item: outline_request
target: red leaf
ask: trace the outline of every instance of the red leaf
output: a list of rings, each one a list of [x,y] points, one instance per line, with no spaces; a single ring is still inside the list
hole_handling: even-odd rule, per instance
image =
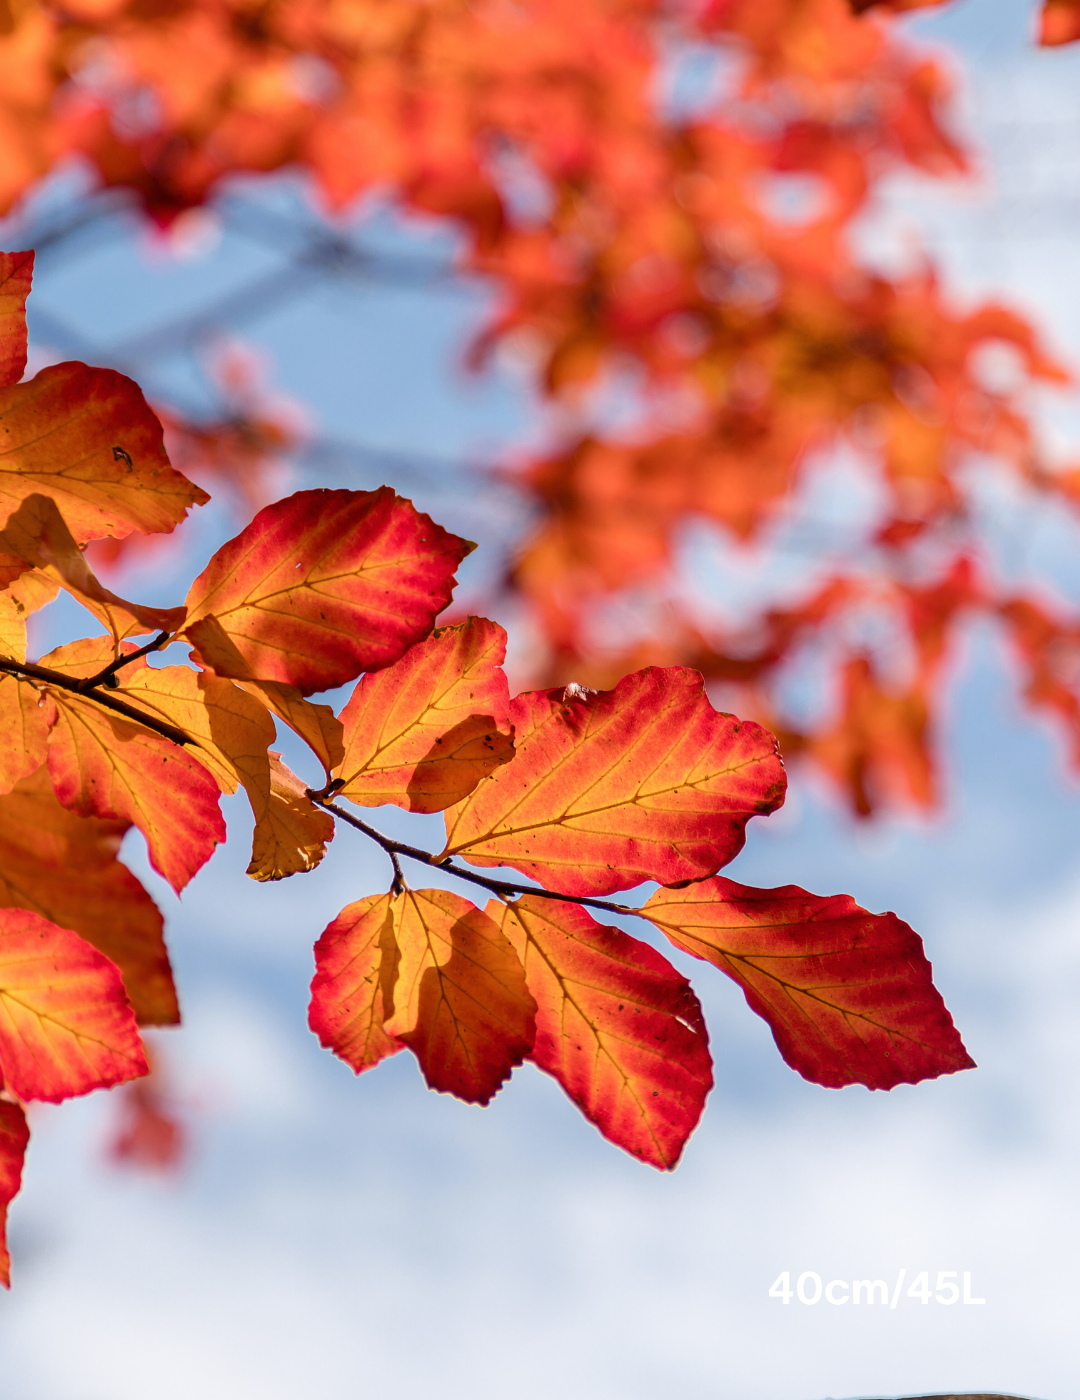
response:
[[[470,902],[451,892],[433,889],[406,891],[389,905],[400,955],[392,1012],[383,1023],[386,1033],[405,1043],[415,1053],[429,1087],[474,1103],[486,1104],[529,1052],[535,1035],[535,1002],[527,989],[521,963],[497,924]]]
[[[219,786],[210,772],[177,744],[97,705],[92,698],[54,686],[47,688],[57,715],[48,739],[48,766],[58,801],[81,815],[130,821],[144,833],[152,865],[179,892],[212,854],[215,846],[226,839],[225,825],[219,807]],[[77,674],[88,653],[92,654],[101,639],[88,639],[55,649],[43,659],[44,666]]]
[[[847,895],[819,897],[793,886],[757,890],[718,876],[679,891],[658,890],[642,909],[677,947],[712,963],[740,984],[750,1007],[768,1022],[784,1060],[809,1080],[833,1088],[857,1083],[883,1090],[974,1066],[932,981],[932,970],[917,934],[893,914],[871,915]]]
[[[239,680],[262,679],[287,683],[305,694],[338,686],[396,661],[411,645],[426,636],[452,596],[455,569],[473,546],[445,532],[386,486],[372,492],[305,490],[262,510],[241,534],[222,547],[192,586],[187,601],[189,622],[184,631],[205,664],[221,675]]]
[[[23,1165],[29,1134],[24,1112],[20,1105],[0,1096],[0,1284],[10,1288],[10,1258],[6,1241],[6,1226],[8,1207],[20,1189]]]
[[[494,900],[486,908],[521,957],[529,990],[537,1002],[536,1041],[529,1058],[558,1081],[599,1132],[632,1155],[660,1169],[672,1170],[700,1117],[713,1080],[708,1038],[700,1007],[688,981],[655,950],[614,927],[599,924],[581,907],[526,895],[508,907]]]
[[[475,866],[509,865],[553,890],[579,896],[600,896],[650,880],[666,884],[703,878],[730,861],[743,846],[749,817],[770,812],[783,802],[786,780],[774,737],[760,726],[713,710],[699,673],[685,668],[649,668],[625,677],[612,692],[587,692],[578,687],[525,693],[511,702],[510,719],[515,731],[515,757],[484,780],[466,800],[445,813],[448,837],[444,855],[459,854]]]
[[[323,932],[315,947],[316,974],[311,985],[309,1024],[321,1043],[350,1065],[358,1074],[405,1048],[403,1044],[385,1032],[382,1024],[393,1008],[393,992],[399,959],[391,910],[392,894],[367,897],[346,907]]]
[[[119,970],[112,962],[76,934],[24,909],[0,909],[0,1072],[7,1087],[20,1098],[56,1102],[141,1076],[148,1068],[133,1012],[125,993]]]
[[[346,752],[335,773],[342,779],[340,795],[361,806],[397,805],[413,812],[438,812],[467,796],[482,778],[513,757],[513,739],[508,719],[509,693],[503,666],[507,634],[496,624],[481,618],[469,618],[465,624],[443,628],[413,647],[391,667],[363,677],[341,714]]]
[[[25,303],[31,288],[34,255],[32,251],[0,253],[0,388],[18,383],[25,371],[27,354],[27,332],[25,314]]]

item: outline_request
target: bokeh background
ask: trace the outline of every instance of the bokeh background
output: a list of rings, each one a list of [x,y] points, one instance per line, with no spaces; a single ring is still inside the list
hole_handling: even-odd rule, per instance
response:
[[[305,1026],[312,941],[339,908],[385,879],[384,856],[343,829],[319,870],[273,887],[246,881],[246,812],[226,802],[231,841],[176,901],[131,836],[123,854],[165,908],[186,1025],[157,1035],[170,1097],[189,1130],[189,1155],[176,1175],[142,1175],[107,1160],[116,1107],[106,1094],[35,1112],[26,1186],[11,1212],[15,1289],[0,1299],[0,1395],[17,1400],[282,1400],[312,1396],[637,1400],[668,1391],[695,1400],[794,1400],[991,1390],[1056,1400],[1074,1396],[1080,1276],[1080,786],[1066,775],[1059,736],[1023,715],[1010,666],[993,632],[974,625],[952,670],[945,737],[950,762],[941,812],[856,823],[810,772],[797,768],[786,808],[752,827],[747,848],[727,873],[746,883],[851,892],[864,907],[896,910],[924,936],[937,981],[980,1069],[889,1094],[818,1089],[791,1073],[737,991],[706,966],[668,952],[697,985],[712,1033],[718,1084],[677,1173],[661,1177],[605,1144],[550,1080],[526,1065],[487,1110],[426,1092],[411,1056],[399,1056],[360,1079],[318,1047]],[[121,210],[49,245],[80,192],[77,168],[53,178],[1,238],[6,247],[29,235],[42,249],[30,313],[33,365],[73,356],[130,366],[150,392],[193,411],[207,406],[207,364],[232,354],[230,330],[244,333],[243,367],[305,441],[281,467],[280,492],[301,485],[396,486],[446,526],[479,541],[459,597],[479,596],[499,574],[525,505],[482,468],[545,430],[522,366],[505,356],[480,377],[463,370],[461,348],[483,317],[488,289],[448,275],[455,245],[447,230],[368,205],[314,272],[296,253],[324,236],[295,180],[238,181],[216,208],[168,239],[150,235]],[[1035,51],[1028,8],[1001,0],[968,0],[906,23],[959,63],[968,136],[983,156],[978,177],[948,189],[898,180],[861,232],[867,254],[887,264],[920,238],[963,295],[1004,297],[1030,314],[1073,365],[1080,365],[1080,50]],[[899,1269],[968,1272],[982,1305],[806,1306],[767,1296],[780,1272],[895,1281]],[[226,492],[165,550],[123,564],[146,601],[170,601],[243,515]],[[1054,522],[1015,514],[1006,503],[989,521],[1017,572],[1048,568],[1078,597],[1080,571]],[[74,603],[43,614],[34,645],[43,652],[82,625]],[[1080,442],[1075,399],[1045,404],[1043,430]],[[842,521],[849,507],[841,469],[811,506]],[[391,812],[383,828],[403,835],[440,822]],[[751,565],[715,587],[765,587]],[[200,314],[231,296],[231,319]],[[687,535],[684,565],[693,574],[696,542]],[[782,529],[772,567],[784,568]]]

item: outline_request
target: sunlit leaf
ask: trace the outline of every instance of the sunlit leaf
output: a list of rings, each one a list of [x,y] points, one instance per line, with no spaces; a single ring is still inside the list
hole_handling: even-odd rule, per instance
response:
[[[385,1032],[383,1023],[394,1011],[394,989],[400,957],[394,931],[393,895],[371,895],[346,907],[323,932],[315,947],[316,973],[312,983],[308,1024],[323,1045],[360,1073],[404,1048],[403,1043]]]
[[[134,1016],[117,967],[76,933],[58,927],[38,914],[20,909],[0,909],[0,1072],[7,1088],[20,1098],[54,1102],[129,1080],[148,1071]]]
[[[303,491],[264,509],[241,534],[221,548],[189,590],[186,636],[197,649],[200,660],[220,675],[240,680],[261,679],[283,682],[306,694],[343,684],[364,671],[389,665],[430,631],[436,616],[450,601],[456,567],[471,549],[385,487],[373,492]]]
[[[600,896],[650,880],[668,884],[711,875],[741,850],[749,817],[773,811],[783,800],[786,780],[773,736],[759,725],[716,712],[709,703],[700,674],[683,668],[649,668],[624,678],[612,692],[587,692],[576,686],[521,694],[511,704],[515,757],[484,780],[464,802],[446,812],[447,854],[459,854],[476,866],[509,865],[554,890],[576,895]]]
[[[40,492],[54,499],[78,545],[104,537],[122,538],[136,530],[143,533],[170,532],[185,516],[189,507],[207,502],[208,495],[171,468],[163,446],[161,425],[134,382],[113,370],[90,368],[76,361],[46,367],[31,381],[0,389],[0,513],[9,513],[29,496]]]
[[[152,864],[179,892],[202,866],[227,834],[219,806],[219,787],[209,772],[180,746],[130,720],[102,708],[93,698],[51,685],[46,689],[57,714],[48,739],[48,767],[59,802],[80,815],[132,821],[145,836]],[[63,671],[70,648],[60,647],[42,659],[44,666]],[[70,645],[73,665],[80,661],[79,643]]]
[[[327,845],[334,837],[335,825],[332,817],[312,802],[302,781],[281,760],[280,754],[270,753],[270,782],[269,799],[264,814],[258,818],[253,836],[252,854],[247,874],[258,881],[276,880],[315,868],[324,857]]]
[[[129,822],[78,816],[58,803],[46,767],[41,767],[0,799],[0,905],[31,910],[63,928],[74,930],[118,966],[139,1024],[174,1024],[179,1021],[179,1010],[163,933],[162,916],[148,893],[117,856]]]
[[[408,890],[391,900],[390,911],[400,955],[393,992],[393,1015],[384,1020],[384,1032],[407,1045],[416,1054],[428,1086],[470,1102],[487,1103],[533,1046],[536,1005],[527,988],[520,960],[494,920],[460,896],[443,890]]]
[[[642,909],[676,946],[713,964],[740,984],[750,1007],[768,1022],[785,1061],[808,1079],[832,1088],[860,1082],[871,1089],[887,1089],[974,1066],[932,981],[932,971],[918,936],[894,914],[871,915],[846,895],[818,897],[795,886],[756,890],[719,877],[678,890],[658,890]]]
[[[513,757],[513,737],[508,718],[509,693],[502,667],[507,636],[501,627],[484,619],[470,618],[466,624],[437,630],[431,637],[411,648],[397,664],[362,678],[341,714],[346,751],[335,775],[343,780],[340,795],[361,806],[376,806],[387,803],[424,813],[440,811],[468,795],[480,780]]]
[[[27,334],[25,314],[25,302],[30,291],[34,262],[34,252],[0,253],[0,389],[18,383],[25,371],[27,354]]]
[[[674,1169],[687,1139],[698,1122],[713,1081],[707,1034],[699,1004],[688,982],[655,950],[614,927],[601,925],[580,906],[525,895],[508,907],[493,900],[486,910],[510,940],[523,963],[528,987],[537,1003],[536,1039],[530,1058],[558,1081],[585,1115],[612,1142],[659,1169]]]
[[[10,1257],[7,1246],[6,1231],[8,1208],[20,1189],[25,1152],[29,1141],[29,1132],[22,1107],[16,1102],[6,1099],[0,1093],[0,1285],[10,1288]]]

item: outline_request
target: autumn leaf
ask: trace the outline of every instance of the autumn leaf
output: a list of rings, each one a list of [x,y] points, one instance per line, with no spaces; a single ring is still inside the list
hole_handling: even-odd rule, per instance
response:
[[[104,587],[93,574],[52,497],[36,494],[27,497],[10,516],[0,532],[0,559],[19,560],[45,578],[65,588],[108,627],[117,641],[129,635],[154,631],[172,632],[184,622],[184,608],[161,609],[125,601]]]
[[[710,876],[741,850],[749,817],[770,812],[783,802],[786,780],[773,736],[760,726],[713,710],[699,674],[683,668],[649,668],[624,678],[612,692],[586,692],[579,687],[523,693],[510,703],[510,719],[515,731],[515,759],[488,776],[466,800],[446,813],[447,841],[443,856],[459,854],[475,866],[509,865],[554,890],[578,896],[600,896],[650,880],[668,884]]]
[[[258,818],[253,836],[252,854],[247,874],[258,881],[276,880],[315,868],[323,859],[327,844],[334,838],[335,826],[332,817],[312,802],[302,781],[281,760],[280,754],[270,753],[270,794],[264,814]]]
[[[226,678],[285,682],[305,695],[352,681],[360,672],[388,666],[431,630],[435,618],[450,600],[456,567],[472,547],[443,530],[385,486],[374,492],[306,490],[262,510],[242,533],[219,550],[188,592],[185,633],[202,663]]]
[[[179,892],[212,854],[216,844],[225,840],[225,825],[219,809],[219,786],[208,771],[178,745],[136,723],[102,708],[94,699],[56,686],[46,687],[56,715],[48,740],[48,767],[59,802],[80,815],[131,821],[145,836],[152,866]],[[55,650],[42,659],[43,666],[62,672],[70,659],[76,667],[81,658],[79,642]]]
[[[25,622],[26,608],[9,590],[0,592],[0,654],[14,660],[22,661],[26,660],[26,626]]]
[[[616,928],[598,923],[580,906],[525,895],[509,906],[492,900],[486,911],[512,943],[524,966],[527,985],[537,1004],[535,1044],[529,1058],[558,1081],[600,1133],[634,1156],[662,1170],[672,1170],[700,1117],[713,1080],[707,1033],[699,1004],[688,982],[657,951]]]
[[[0,1072],[7,1088],[20,1098],[56,1102],[146,1074],[148,1068],[132,1010],[117,967],[76,933],[59,927],[38,914],[22,909],[0,909]]]
[[[330,706],[307,701],[295,687],[280,682],[258,681],[238,681],[239,686],[292,729],[311,749],[322,765],[328,782],[333,770],[341,761],[344,750],[342,724]]]
[[[130,828],[129,822],[78,816],[59,804],[44,765],[0,798],[0,906],[30,910],[62,928],[73,930],[118,966],[139,1024],[176,1024],[180,1018],[159,910],[135,876],[117,858],[123,837]]]
[[[0,1080],[0,1282],[5,1288],[10,1287],[10,1259],[6,1238],[7,1209],[21,1187],[23,1163],[29,1139],[29,1132],[22,1106],[4,1097]]]
[[[0,675],[0,732],[4,736],[0,748],[0,794],[8,792],[23,778],[37,769],[45,760],[51,713],[50,708],[42,708],[42,692],[27,681],[8,675]]]
[[[341,714],[346,752],[334,775],[342,780],[340,795],[361,806],[392,804],[424,814],[439,811],[468,796],[480,780],[513,757],[513,737],[508,717],[509,691],[501,666],[505,657],[506,635],[501,627],[484,619],[471,618],[464,624],[441,629],[411,648],[395,665],[363,677]]]
[[[394,931],[393,894],[371,895],[346,907],[326,929],[315,945],[316,973],[311,985],[309,1025],[325,1048],[332,1050],[359,1074],[405,1046],[384,1030],[384,1022],[394,1011],[394,990],[400,958]]]
[[[243,784],[257,821],[264,816],[270,796],[270,771],[268,747],[275,737],[275,728],[265,708],[240,688],[209,673],[199,673],[186,666],[152,667],[142,658],[117,672],[118,688],[115,693],[134,709],[178,729],[195,741],[184,750],[212,773],[221,791],[232,794]],[[85,662],[85,675],[95,675],[112,659],[107,649],[99,647]],[[85,643],[68,648],[69,656]]]
[[[25,303],[31,288],[34,252],[0,253],[0,389],[19,383],[25,370],[27,354],[27,332],[25,314]]]
[[[44,368],[32,381],[0,389],[0,513],[11,513],[29,496],[42,492],[54,499],[78,546],[103,537],[124,538],[134,530],[144,533],[170,532],[193,505],[206,503],[208,495],[171,468],[164,450],[161,425],[133,381],[110,369],[92,369],[75,361]]]
[[[713,964],[741,985],[750,1007],[768,1022],[784,1060],[810,1081],[834,1088],[857,1083],[883,1090],[974,1066],[932,981],[932,971],[918,936],[894,914],[871,915],[846,895],[819,897],[794,886],[755,890],[718,876],[682,890],[657,890],[642,910],[676,946]]]
[[[510,943],[490,917],[466,900],[445,890],[407,890],[389,902],[399,959],[393,994],[393,1014],[384,1019],[384,1032],[407,1045],[417,1057],[428,1086],[473,1103],[487,1104],[533,1046],[536,1005],[527,988],[522,966]],[[333,1002],[323,1008],[322,1016],[341,1016]]]

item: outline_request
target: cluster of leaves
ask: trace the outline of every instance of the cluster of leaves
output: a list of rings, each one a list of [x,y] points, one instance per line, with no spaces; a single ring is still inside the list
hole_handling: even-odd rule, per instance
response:
[[[1078,624],[1037,602],[1000,591],[971,525],[972,455],[1004,460],[1023,488],[1077,499],[1077,480],[1043,465],[1023,409],[1031,385],[1066,380],[1022,320],[996,305],[957,314],[928,269],[892,280],[860,263],[848,235],[884,178],[903,169],[941,177],[964,170],[966,157],[941,121],[949,86],[940,67],[898,40],[886,12],[918,7],[909,0],[873,5],[836,0],[727,0],[666,4],[651,0],[526,0],[522,3],[289,0],[9,0],[0,48],[0,203],[9,204],[67,155],[87,158],[104,184],[134,191],[152,219],[164,224],[209,198],[228,174],[300,165],[333,210],[374,189],[394,191],[406,208],[453,218],[466,235],[463,268],[494,280],[503,300],[476,353],[502,340],[529,351],[543,392],[570,409],[568,440],[543,460],[522,463],[513,479],[534,498],[536,527],[521,544],[507,579],[546,643],[533,678],[607,685],[644,664],[689,664],[738,688],[737,703],[831,772],[861,813],[885,796],[934,801],[933,733],[941,667],[962,614],[976,607],[998,618],[1015,640],[1033,700],[1056,707],[1080,740],[1068,670]],[[687,519],[705,519],[742,541],[756,540],[792,500],[816,454],[846,439],[886,500],[874,536],[792,606],[763,618],[701,618],[673,587],[672,558]],[[197,456],[247,484],[276,433],[249,416],[185,437]],[[812,644],[829,659],[839,712],[795,725],[779,701],[785,669]],[[686,47],[727,59],[729,76],[706,105],[657,104],[656,90]],[[589,391],[630,367],[642,378],[640,420],[632,437],[616,435],[590,407]],[[898,681],[858,625],[867,612],[883,617],[910,665]],[[1080,22],[1075,0],[1047,0],[1042,41],[1065,42]],[[1018,363],[1009,389],[986,377],[984,351],[1007,346]],[[774,201],[794,189],[804,207],[784,213]],[[633,619],[613,644],[612,615]]]
[[[408,1047],[431,1087],[484,1105],[526,1058],[554,1076],[602,1134],[654,1167],[673,1168],[713,1083],[706,1027],[690,983],[650,945],[595,917],[596,911],[643,918],[679,948],[725,971],[769,1024],[786,1062],[815,1083],[891,1088],[972,1065],[936,988],[918,936],[893,914],[870,915],[847,896],[818,897],[796,887],[749,889],[717,874],[742,848],[747,820],[782,803],[786,778],[772,734],[711,707],[700,674],[686,668],[643,668],[604,693],[571,685],[510,696],[503,668],[505,633],[482,617],[435,629],[469,546],[392,492],[302,491],[262,510],[242,533],[219,548],[177,608],[148,607],[116,597],[89,570],[87,541],[172,530],[205,495],[168,464],[160,427],[132,380],[74,362],[53,366],[22,384],[32,254],[9,254],[0,261],[0,704],[5,734],[0,771],[0,1273],[8,1281],[2,1222],[19,1185],[28,1136],[23,1101],[58,1101],[147,1074],[139,1025],[177,1023],[178,1005],[157,907],[116,855],[132,825],[144,835],[152,865],[179,893],[226,837],[219,796],[244,788],[255,819],[249,876],[271,881],[315,868],[341,821],[375,841],[391,858],[391,887],[346,906],[316,942],[310,1024],[323,1043],[359,1072]],[[27,660],[25,618],[65,588],[107,631]],[[446,846],[436,854],[386,837],[338,802],[445,814]],[[485,890],[485,908],[443,888],[411,889],[402,873],[402,857]],[[321,775],[310,787],[271,751],[278,721],[303,738]],[[119,1144],[125,1155],[169,1154],[158,1125]],[[639,910],[604,898],[647,881],[659,886]],[[340,715],[310,696],[358,680]],[[178,641],[190,648],[187,661],[153,666],[148,659]],[[526,886],[479,873],[501,865],[537,882]]]

